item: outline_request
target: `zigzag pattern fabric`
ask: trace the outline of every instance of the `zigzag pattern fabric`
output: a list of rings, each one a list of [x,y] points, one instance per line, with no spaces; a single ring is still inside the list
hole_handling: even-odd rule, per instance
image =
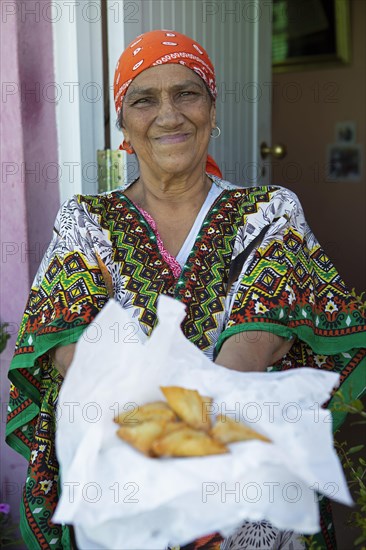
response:
[[[24,492],[21,526],[23,537],[30,548],[57,549],[70,547],[68,528],[51,523],[60,490],[59,470],[55,450],[55,412],[62,377],[54,367],[50,350],[56,346],[75,342],[112,295],[149,336],[156,323],[156,305],[159,294],[168,294],[186,305],[186,317],[182,324],[183,334],[213,360],[224,341],[234,334],[254,330],[270,332],[295,340],[291,350],[272,370],[280,370],[305,366],[336,371],[341,375],[342,387],[347,395],[358,396],[364,391],[365,339],[365,319],[361,310],[307,226],[297,197],[288,190],[278,187],[238,188],[213,176],[213,183],[221,188],[221,193],[208,212],[181,274],[177,279],[159,251],[154,231],[140,211],[126,196],[123,188],[108,194],[92,196],[76,196],[63,205],[56,219],[52,241],[35,278],[23,318],[9,375],[11,386],[7,431],[7,442],[30,462]],[[266,232],[261,242],[249,253],[239,271],[239,275],[229,289],[231,267],[264,228]],[[189,548],[219,548],[222,538],[216,534],[191,544]],[[332,540],[327,529],[327,540]]]

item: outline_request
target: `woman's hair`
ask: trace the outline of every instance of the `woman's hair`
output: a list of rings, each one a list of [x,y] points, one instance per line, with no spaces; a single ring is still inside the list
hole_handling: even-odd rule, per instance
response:
[[[120,131],[122,131],[123,125],[123,108],[121,108],[119,114],[117,116],[116,124],[116,128]]]

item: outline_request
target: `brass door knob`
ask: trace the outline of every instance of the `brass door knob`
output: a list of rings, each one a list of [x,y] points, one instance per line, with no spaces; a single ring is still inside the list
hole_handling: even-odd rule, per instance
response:
[[[284,158],[286,156],[287,152],[285,145],[281,144],[276,145],[272,147],[270,147],[264,142],[262,142],[260,150],[262,159],[264,159],[271,154],[273,158],[280,159]]]

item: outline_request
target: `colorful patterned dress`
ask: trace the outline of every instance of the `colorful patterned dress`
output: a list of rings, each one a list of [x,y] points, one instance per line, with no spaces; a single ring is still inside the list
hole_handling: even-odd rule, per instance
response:
[[[238,188],[213,176],[214,184],[222,189],[207,214],[180,275],[175,274],[157,246],[157,235],[143,214],[126,196],[123,189],[102,195],[73,197],[60,208],[54,227],[53,238],[34,281],[23,318],[9,375],[11,386],[7,431],[7,442],[30,462],[23,495],[21,527],[23,536],[29,548],[54,549],[70,548],[69,529],[52,523],[52,516],[58,500],[60,485],[59,469],[55,452],[55,409],[62,379],[52,362],[49,351],[56,346],[75,342],[112,295],[123,306],[146,334],[150,334],[156,322],[156,305],[159,294],[167,294],[184,303],[188,312],[182,326],[185,336],[212,359],[224,341],[236,333],[251,330],[267,331],[295,340],[291,350],[273,369],[280,370],[305,366],[336,371],[341,374],[342,386],[347,395],[359,396],[363,391],[365,356],[364,341],[365,319],[337,272],[306,224],[298,199],[292,192],[279,187]],[[216,534],[194,542],[189,548],[219,549],[222,539]],[[328,525],[323,524],[327,548],[335,548]]]

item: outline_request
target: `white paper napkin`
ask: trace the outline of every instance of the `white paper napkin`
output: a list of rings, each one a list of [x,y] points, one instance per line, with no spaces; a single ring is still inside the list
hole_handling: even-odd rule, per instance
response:
[[[60,391],[56,444],[62,475],[62,494],[53,521],[74,525],[78,544],[81,549],[157,550],[171,544],[182,545],[216,530],[229,535],[245,520],[267,519],[276,527],[310,534],[319,531],[317,491],[345,504],[352,503],[340,464],[333,447],[331,414],[320,408],[338,382],[338,374],[305,368],[278,373],[239,373],[214,364],[197,348],[186,339],[179,328],[184,315],[184,305],[170,298],[161,295],[158,307],[159,323],[148,341],[136,321],[116,301],[110,301],[80,338],[73,361]],[[144,456],[116,436],[115,414],[123,408],[163,398],[161,385],[178,385],[194,389],[213,398],[212,414],[224,414],[248,424],[271,439],[272,443],[253,441],[231,444],[229,454],[194,458],[151,459]]]

